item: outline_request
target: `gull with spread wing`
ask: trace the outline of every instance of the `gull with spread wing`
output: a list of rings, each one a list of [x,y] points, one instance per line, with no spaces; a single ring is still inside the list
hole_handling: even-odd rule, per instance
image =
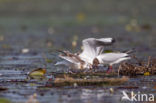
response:
[[[102,38],[98,39],[94,38],[86,38],[88,39],[84,39],[82,42],[84,50],[80,54],[76,53],[74,54],[67,51],[61,51],[59,52],[63,53],[58,56],[60,57],[65,60],[56,63],[55,65],[62,65],[62,64],[71,67],[69,68],[78,69],[92,68],[93,66],[92,67],[93,63],[92,65],[94,59],[99,55],[101,55],[103,51],[105,46],[111,45],[116,41],[112,38]]]

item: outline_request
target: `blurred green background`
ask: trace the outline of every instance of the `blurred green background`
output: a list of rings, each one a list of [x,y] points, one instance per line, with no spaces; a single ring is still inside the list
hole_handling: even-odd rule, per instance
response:
[[[0,34],[4,40],[0,44],[6,44],[10,45],[14,47],[43,48],[47,47],[58,48],[63,48],[70,49],[74,43],[74,47],[81,45],[81,40],[85,38],[92,37],[106,37],[110,36],[116,38],[118,42],[117,42],[115,47],[122,48],[137,48],[139,52],[147,51],[147,50],[152,52],[156,44],[155,40],[156,38],[156,29],[155,31],[156,15],[155,11],[156,5],[156,0],[0,0]],[[78,38],[75,41],[74,38]],[[77,48],[73,49],[77,51]]]
[[[155,16],[156,18],[155,9],[156,4],[155,0],[102,0],[65,0],[67,1],[61,0],[0,0],[0,9],[1,21],[1,25],[8,24],[16,25],[25,24],[30,25],[34,24],[43,25],[63,26],[76,25],[82,24],[83,25],[88,25],[95,24],[100,25],[115,24],[119,24],[128,23],[129,20],[133,18],[139,20],[139,22],[146,23],[151,23],[155,22]],[[80,23],[78,22],[83,22],[84,23]]]

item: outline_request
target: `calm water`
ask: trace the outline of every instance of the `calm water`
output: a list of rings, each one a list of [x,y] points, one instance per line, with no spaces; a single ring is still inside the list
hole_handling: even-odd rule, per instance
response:
[[[53,87],[51,88],[41,87],[45,85],[45,81],[35,81],[34,84],[32,79],[29,83],[21,82],[9,82],[13,80],[21,81],[27,79],[27,72],[39,67],[46,68],[48,73],[53,72],[60,72],[65,71],[69,68],[61,66],[59,67],[54,66],[57,60],[62,60],[58,56],[57,49],[62,49],[69,50],[72,52],[80,51],[82,40],[89,37],[94,37],[98,38],[103,37],[114,37],[117,42],[112,46],[106,48],[116,51],[128,50],[132,48],[136,48],[136,56],[144,61],[149,56],[156,57],[156,40],[156,24],[156,14],[152,12],[155,8],[155,1],[153,0],[149,1],[143,0],[134,1],[122,0],[120,2],[113,0],[96,1],[96,0],[77,2],[71,1],[67,2],[52,0],[54,1],[49,0],[37,2],[23,0],[23,1],[14,0],[16,1],[1,1],[0,6],[0,69],[0,87],[5,87],[9,89],[5,91],[0,91],[0,97],[8,98],[10,100],[16,103],[24,103],[32,93],[37,93],[37,99],[42,103],[96,103],[94,102],[103,103],[120,103],[123,89],[118,88],[122,86],[131,86],[138,87],[135,89],[124,90],[128,92],[134,91],[136,94],[139,90],[142,93],[156,94],[156,89],[153,88],[156,86],[156,76],[139,76],[135,78],[131,78],[128,82],[122,85],[97,87],[93,86],[85,87],[63,87],[59,88]],[[77,37],[77,47],[72,47],[72,42]],[[29,48],[29,53],[22,53],[22,48]],[[45,57],[53,61],[49,64],[45,61]],[[114,93],[110,93],[109,88],[114,88]]]

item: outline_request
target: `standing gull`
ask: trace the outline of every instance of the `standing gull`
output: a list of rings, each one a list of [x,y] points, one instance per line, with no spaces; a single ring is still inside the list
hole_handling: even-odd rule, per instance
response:
[[[115,53],[106,53],[98,55],[95,59],[94,57],[93,64],[94,66],[98,66],[100,64],[108,64],[109,66],[108,71],[107,69],[107,73],[111,72],[112,70],[112,66],[115,64],[117,64],[125,60],[131,59],[128,52],[126,53],[122,53],[119,52]]]
[[[86,38],[88,39],[84,39],[82,42],[82,44],[84,49],[81,54],[76,53],[74,54],[67,51],[61,51],[59,52],[63,53],[58,56],[60,57],[65,60],[56,63],[55,65],[62,65],[62,64],[71,67],[69,68],[77,69],[92,68],[92,64],[95,57],[96,58],[98,55],[102,54],[103,50],[104,50],[104,46],[112,45],[115,41],[113,38],[102,38],[98,39],[94,38]]]

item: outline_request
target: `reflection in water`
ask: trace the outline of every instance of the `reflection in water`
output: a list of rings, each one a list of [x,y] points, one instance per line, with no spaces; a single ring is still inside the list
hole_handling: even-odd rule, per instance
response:
[[[112,102],[118,100],[118,102],[120,97],[119,96],[115,96],[110,93],[109,92],[108,90],[100,89],[82,89],[80,98],[87,103],[90,101],[92,101],[94,103],[93,101],[97,102],[96,101],[103,103],[101,102],[106,101],[107,101],[111,102],[112,100]]]

